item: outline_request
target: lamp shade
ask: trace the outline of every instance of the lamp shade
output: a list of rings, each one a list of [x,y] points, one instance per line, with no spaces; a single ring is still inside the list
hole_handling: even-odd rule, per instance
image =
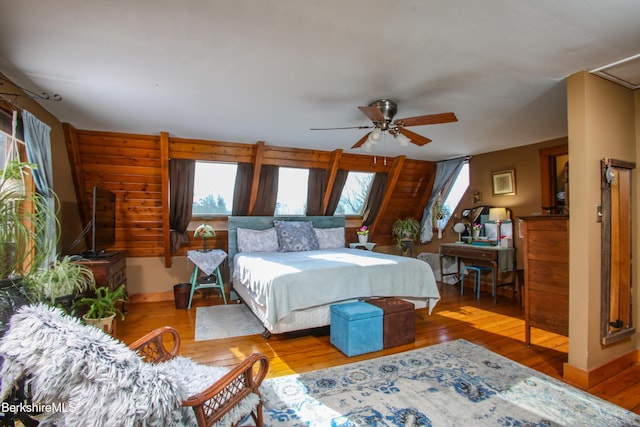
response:
[[[501,221],[505,220],[509,218],[507,212],[506,208],[490,208],[489,213],[489,220],[492,221]]]
[[[376,128],[371,132],[370,137],[370,138],[374,143],[374,144],[378,142],[380,139],[382,135],[382,132],[380,128]]]
[[[404,135],[400,133],[399,132],[396,136],[396,139],[401,147],[407,147],[411,140],[407,137]]]
[[[204,223],[203,223],[195,229],[194,233],[194,237],[199,238],[212,238],[216,236],[215,230],[214,229],[211,225]]]

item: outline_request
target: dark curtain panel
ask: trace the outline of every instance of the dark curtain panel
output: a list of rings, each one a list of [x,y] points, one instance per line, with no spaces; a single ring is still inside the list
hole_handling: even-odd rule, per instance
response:
[[[258,189],[257,198],[253,213],[254,216],[271,216],[274,214],[276,205],[277,197],[279,170],[278,166],[262,165],[260,172],[260,179]]]
[[[192,211],[195,173],[195,160],[170,159],[169,164],[169,175],[170,197],[169,203],[170,207],[171,253],[175,253],[179,248],[189,245],[190,241],[188,233],[186,233],[187,227],[192,218]]]
[[[376,173],[371,187],[369,196],[363,211],[363,225],[371,225],[375,219],[379,211],[385,192],[388,177],[388,173]]]
[[[234,195],[232,209],[232,215],[237,216],[246,216],[248,213],[251,190],[251,186],[253,173],[253,168],[252,164],[246,163],[238,163],[234,191]]]
[[[334,183],[328,203],[325,215],[330,216],[334,215],[339,202],[340,197],[348,176],[348,171],[344,170],[338,170],[335,179]]]
[[[325,169],[309,168],[307,204],[306,215],[310,216],[323,215],[323,202],[327,184],[327,173]]]

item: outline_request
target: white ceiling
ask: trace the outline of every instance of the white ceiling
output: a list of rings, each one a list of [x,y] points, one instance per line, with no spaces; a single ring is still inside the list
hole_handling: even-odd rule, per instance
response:
[[[350,151],[350,147],[368,130],[313,131],[309,128],[369,125],[370,121],[356,108],[382,97],[394,98],[399,104],[398,118],[453,111],[460,122],[409,128],[433,140],[428,146],[400,148],[390,139],[374,152],[390,156],[404,154],[413,159],[435,160],[480,153],[567,136],[565,77],[581,70],[591,70],[640,53],[640,1],[636,0],[483,0],[181,0],[0,0],[0,71],[16,83],[36,93],[60,94],[62,101],[40,102],[62,121],[84,129],[153,134],[165,131],[178,137],[253,143],[262,139],[270,145]]]

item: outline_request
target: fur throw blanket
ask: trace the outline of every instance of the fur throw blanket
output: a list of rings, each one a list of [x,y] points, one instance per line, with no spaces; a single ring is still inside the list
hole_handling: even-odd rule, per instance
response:
[[[0,356],[2,360],[0,397],[3,401],[23,377],[30,387],[33,402],[39,404],[55,404],[60,411],[48,414],[41,422],[40,426],[196,426],[193,409],[180,406],[184,399],[203,390],[225,374],[228,369],[199,365],[187,358],[177,357],[170,361],[158,364],[145,363],[139,356],[124,344],[92,326],[84,326],[78,318],[69,316],[60,310],[41,304],[22,307],[11,319],[9,330],[0,341]],[[253,393],[242,401],[235,412],[227,415],[218,425],[228,425],[238,421],[258,404],[259,397]]]

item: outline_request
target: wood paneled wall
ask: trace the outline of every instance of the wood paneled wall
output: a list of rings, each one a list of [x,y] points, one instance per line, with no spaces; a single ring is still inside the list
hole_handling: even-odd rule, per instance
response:
[[[272,165],[308,168],[322,168],[328,171],[330,189],[338,169],[369,172],[387,172],[389,176],[387,189],[380,212],[372,227],[372,239],[380,245],[393,245],[391,227],[396,218],[413,217],[420,220],[435,178],[435,163],[408,159],[403,156],[384,159],[379,156],[374,164],[373,156],[344,153],[340,150],[328,151],[288,148],[266,145],[263,141],[254,144],[175,138],[165,133],[158,135],[142,135],[79,130],[68,124],[64,124],[65,136],[81,218],[85,225],[91,218],[92,187],[97,185],[114,192],[117,198],[116,243],[112,250],[126,250],[129,257],[165,257],[165,265],[170,266],[171,260],[168,245],[168,159],[173,158],[228,162],[245,162],[254,164],[254,174],[259,174],[261,165]],[[215,246],[227,250],[226,218],[224,218],[210,221],[217,229]],[[356,218],[346,232],[348,241],[356,241],[355,227],[359,224]],[[194,239],[192,247],[197,249],[202,243]],[[185,248],[178,255],[186,254]]]

